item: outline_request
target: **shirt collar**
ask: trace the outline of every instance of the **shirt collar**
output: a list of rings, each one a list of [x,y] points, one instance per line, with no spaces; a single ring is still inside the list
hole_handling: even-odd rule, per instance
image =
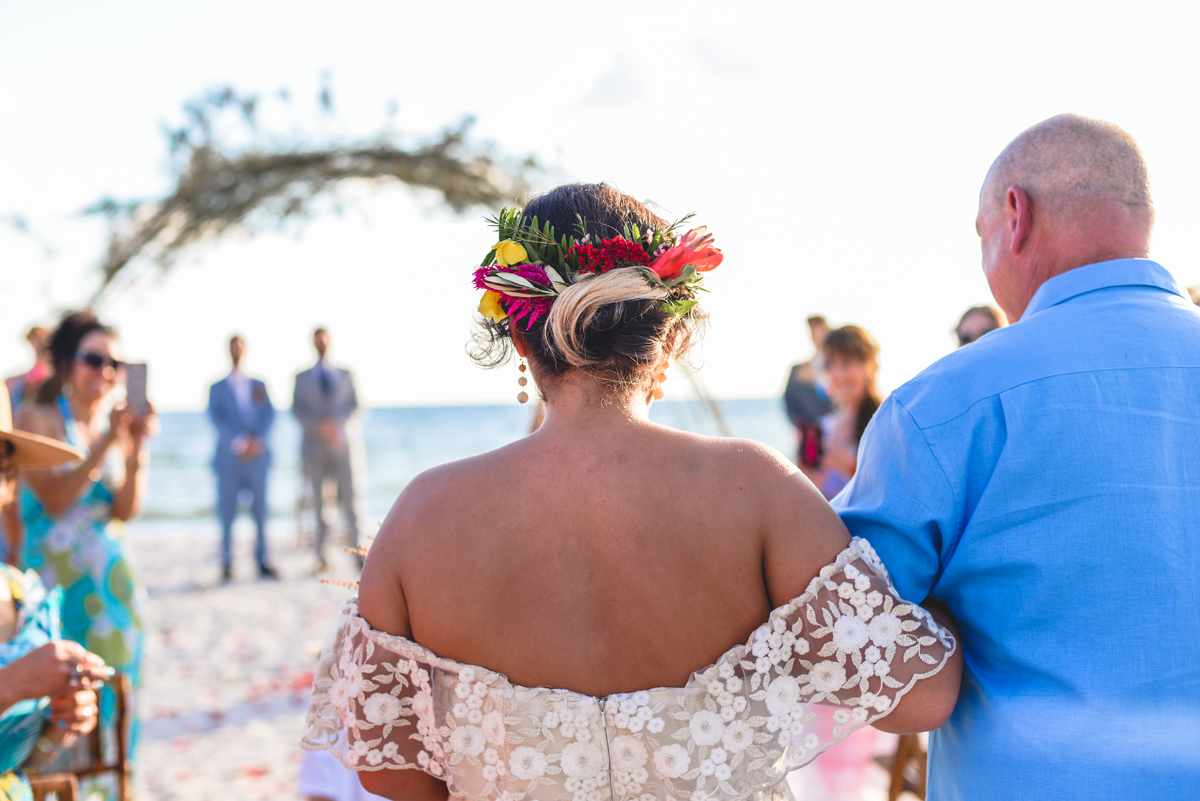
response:
[[[1037,291],[1024,312],[1022,319],[1026,319],[1034,314],[1083,294],[1102,289],[1121,286],[1150,286],[1176,294],[1188,300],[1188,295],[1169,272],[1159,264],[1149,259],[1132,258],[1100,262],[1076,268],[1047,280]]]

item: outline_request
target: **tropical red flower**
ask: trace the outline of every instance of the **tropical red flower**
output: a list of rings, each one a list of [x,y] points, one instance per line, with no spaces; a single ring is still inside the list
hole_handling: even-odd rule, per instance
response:
[[[669,281],[679,277],[687,266],[694,266],[698,272],[710,271],[723,262],[723,253],[712,245],[713,235],[706,233],[706,227],[701,227],[685,233],[673,246],[656,257],[648,266],[662,281]]]
[[[580,273],[603,273],[615,268],[629,266],[645,266],[650,257],[640,243],[619,237],[615,237],[595,244],[577,244],[571,247],[566,255],[568,259],[575,259]]]

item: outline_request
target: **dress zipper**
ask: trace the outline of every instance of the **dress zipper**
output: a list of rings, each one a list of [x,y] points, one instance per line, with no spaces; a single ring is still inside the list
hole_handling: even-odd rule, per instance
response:
[[[607,697],[599,697],[597,700],[601,717],[605,740],[607,764],[607,772],[609,788],[609,797],[610,801],[616,801],[613,783],[613,770],[611,758],[611,752],[605,707],[607,701]]]

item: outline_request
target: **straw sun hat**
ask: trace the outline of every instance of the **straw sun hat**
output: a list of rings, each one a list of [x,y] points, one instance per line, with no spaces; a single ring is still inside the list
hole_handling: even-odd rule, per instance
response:
[[[77,449],[50,438],[13,430],[12,424],[10,395],[6,386],[0,382],[0,441],[10,442],[15,449],[8,463],[15,467],[48,467],[68,462],[84,460],[85,455]]]

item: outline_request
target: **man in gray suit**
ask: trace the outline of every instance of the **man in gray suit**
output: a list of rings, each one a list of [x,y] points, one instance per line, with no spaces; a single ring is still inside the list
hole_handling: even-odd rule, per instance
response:
[[[278,577],[274,569],[268,564],[265,531],[267,508],[267,481],[271,458],[267,437],[276,415],[263,381],[249,378],[239,369],[245,349],[243,337],[234,335],[229,344],[232,369],[228,377],[210,386],[208,413],[218,433],[217,446],[213,461],[218,486],[217,509],[222,528],[221,554],[224,582],[232,578],[232,527],[237,511],[239,496],[244,489],[251,494],[251,509],[257,529],[256,554],[260,577],[273,579]]]
[[[354,459],[355,449],[347,432],[347,423],[359,408],[353,377],[349,371],[332,365],[326,356],[331,341],[325,328],[317,328],[313,336],[313,343],[319,357],[317,364],[296,376],[293,404],[293,412],[303,428],[302,459],[305,475],[312,485],[317,529],[316,548],[319,571],[328,568],[323,549],[328,527],[324,517],[323,488],[326,480],[336,480],[339,503],[347,521],[351,546],[357,545],[358,537]]]

